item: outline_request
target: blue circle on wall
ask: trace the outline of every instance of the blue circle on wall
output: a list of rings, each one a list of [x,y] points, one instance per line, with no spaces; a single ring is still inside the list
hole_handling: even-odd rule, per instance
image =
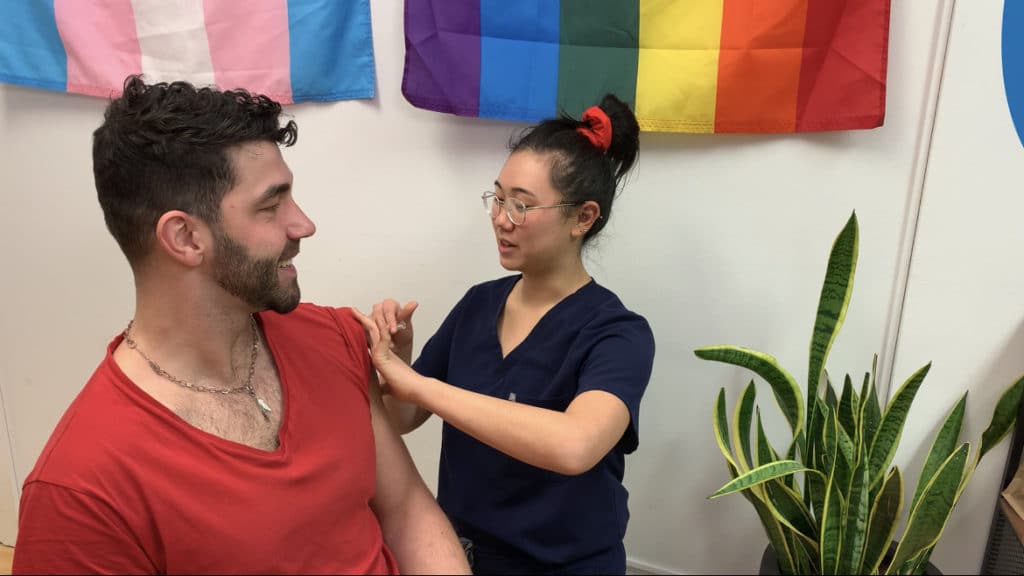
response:
[[[1019,140],[1024,144],[1024,1],[1018,0],[1005,0],[1002,28],[1002,65],[1005,91],[1010,111]]]

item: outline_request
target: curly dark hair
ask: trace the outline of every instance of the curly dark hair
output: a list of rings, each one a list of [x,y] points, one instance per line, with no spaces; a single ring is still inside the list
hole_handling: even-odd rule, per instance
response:
[[[281,104],[263,95],[255,95],[243,90],[219,90],[207,87],[198,88],[184,81],[147,85],[138,74],[126,78],[122,95],[111,101],[106,110],[103,124],[93,133],[93,166],[96,189],[107,227],[133,266],[148,253],[154,237],[155,226],[161,215],[171,210],[181,210],[212,224],[219,223],[221,199],[235,183],[235,175],[228,150],[245,142],[271,141],[288,147],[297,141],[297,125],[292,121],[280,127]]]
[[[609,149],[603,152],[576,130],[587,124],[562,113],[560,117],[548,119],[526,129],[510,142],[509,148],[512,153],[523,150],[549,155],[551,170],[550,177],[552,186],[562,194],[563,201],[577,205],[592,199],[600,206],[601,216],[583,238],[584,245],[598,235],[611,216],[612,204],[622,179],[632,168],[639,152],[639,127],[636,117],[628,105],[613,94],[606,94],[599,105],[612,122],[612,139]],[[571,215],[571,208],[562,208],[565,216]]]

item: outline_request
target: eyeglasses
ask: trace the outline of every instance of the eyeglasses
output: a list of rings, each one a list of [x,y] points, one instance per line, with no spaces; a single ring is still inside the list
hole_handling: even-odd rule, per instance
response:
[[[538,206],[526,206],[523,202],[516,198],[510,197],[503,200],[497,197],[495,193],[491,191],[482,193],[481,198],[485,211],[490,214],[492,219],[496,216],[499,207],[503,207],[506,215],[511,223],[517,225],[521,225],[525,224],[527,214],[530,210],[575,206],[583,203],[581,202],[561,203],[552,205]]]

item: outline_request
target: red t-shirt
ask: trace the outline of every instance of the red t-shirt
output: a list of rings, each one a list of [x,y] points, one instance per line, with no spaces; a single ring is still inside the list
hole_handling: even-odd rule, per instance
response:
[[[347,311],[304,304],[290,314],[265,313],[258,315],[280,377],[283,401],[278,450],[266,452],[220,438],[191,426],[130,382],[110,356],[123,337],[115,337],[104,360],[59,422],[23,487],[13,569],[15,573],[397,573],[396,564],[382,537],[380,525],[368,503],[375,494],[375,453],[367,390],[369,363],[363,330]]]

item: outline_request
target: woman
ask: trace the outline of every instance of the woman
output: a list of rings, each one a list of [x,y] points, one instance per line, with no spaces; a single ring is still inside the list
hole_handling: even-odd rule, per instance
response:
[[[419,426],[433,413],[444,419],[438,499],[462,538],[471,542],[474,573],[625,573],[625,554],[622,541],[628,520],[627,493],[623,485],[624,455],[637,449],[639,403],[650,376],[654,353],[654,338],[646,319],[626,309],[618,298],[587,274],[581,251],[606,226],[620,179],[631,169],[638,151],[638,124],[628,106],[610,94],[577,121],[566,117],[547,120],[526,130],[514,144],[492,190],[482,195],[493,224],[501,266],[517,274],[472,287],[425,345],[416,363],[409,369],[412,344],[411,317],[416,305],[387,300],[374,306],[371,318],[358,314],[370,338],[372,359],[384,382],[389,414],[403,434]]]

